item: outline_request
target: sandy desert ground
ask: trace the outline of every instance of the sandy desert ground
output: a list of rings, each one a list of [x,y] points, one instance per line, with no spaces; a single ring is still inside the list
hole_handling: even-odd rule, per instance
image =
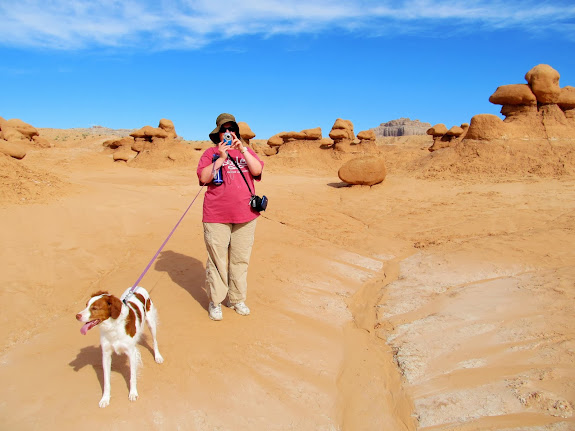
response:
[[[539,169],[504,169],[486,155],[482,163],[450,165],[450,149],[429,153],[430,138],[392,139],[377,144],[389,172],[383,184],[348,187],[336,175],[344,159],[330,151],[294,152],[268,157],[258,192],[269,196],[269,208],[259,219],[249,276],[249,318],[225,308],[223,322],[208,320],[204,276],[206,254],[201,225],[202,193],[141,284],[149,290],[160,312],[159,342],[165,363],[154,363],[149,336],[143,344],[138,401],[128,401],[128,364],[124,355],[113,357],[111,405],[103,410],[98,407],[103,381],[97,328],[82,337],[75,315],[94,291],[105,290],[118,295],[132,285],[199,190],[195,173],[197,159],[161,169],[138,168],[114,161],[101,147],[106,136],[84,136],[71,131],[39,129],[54,147],[30,150],[22,161],[0,156],[1,271],[0,276],[0,429],[5,430],[347,430],[534,430],[565,431],[575,429],[575,318],[575,175],[569,170],[546,169],[548,160],[538,159]]]

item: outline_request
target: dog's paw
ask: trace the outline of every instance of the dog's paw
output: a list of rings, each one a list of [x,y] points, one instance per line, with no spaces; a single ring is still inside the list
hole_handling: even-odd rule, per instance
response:
[[[99,403],[99,407],[102,408],[104,408],[108,406],[110,402],[110,397],[102,397]]]
[[[135,390],[134,392],[130,392],[129,395],[129,400],[132,401],[136,401],[138,398],[138,394]]]
[[[164,360],[161,354],[157,353],[155,356],[155,362],[159,364],[163,363],[164,361]]]

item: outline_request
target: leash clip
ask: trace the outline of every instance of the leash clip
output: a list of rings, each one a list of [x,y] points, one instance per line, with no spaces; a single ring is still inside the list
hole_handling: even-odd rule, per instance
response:
[[[133,290],[130,290],[127,295],[126,295],[122,301],[125,305],[129,307],[128,303],[127,302],[128,298],[133,295]]]

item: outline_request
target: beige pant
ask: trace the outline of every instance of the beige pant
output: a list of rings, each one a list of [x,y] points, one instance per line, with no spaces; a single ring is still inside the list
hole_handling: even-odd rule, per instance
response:
[[[222,303],[227,294],[232,304],[245,301],[247,293],[247,278],[248,266],[255,235],[256,219],[249,222],[237,224],[209,223],[203,223],[204,231],[204,237],[208,254],[206,266],[206,290],[209,300],[215,304]]]

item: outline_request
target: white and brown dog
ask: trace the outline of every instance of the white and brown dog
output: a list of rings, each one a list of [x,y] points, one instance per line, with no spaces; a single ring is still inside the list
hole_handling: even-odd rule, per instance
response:
[[[102,408],[108,406],[110,401],[110,384],[111,356],[113,351],[118,354],[124,353],[128,355],[130,366],[130,383],[129,400],[134,401],[138,398],[137,385],[137,368],[141,359],[137,344],[144,332],[144,319],[152,332],[155,361],[162,364],[163,358],[158,349],[156,334],[157,318],[157,311],[147,291],[141,287],[137,287],[130,295],[131,287],[125,291],[120,299],[106,292],[96,292],[87,303],[87,307],[76,315],[77,320],[85,323],[80,331],[84,335],[98,324],[100,328],[100,335],[104,381],[103,395],[99,403]]]

